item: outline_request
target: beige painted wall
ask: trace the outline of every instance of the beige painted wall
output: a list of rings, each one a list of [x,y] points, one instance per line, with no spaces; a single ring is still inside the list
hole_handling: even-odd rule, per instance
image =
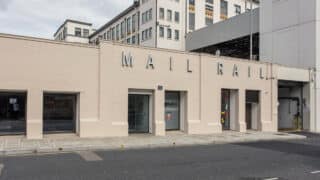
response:
[[[221,132],[220,114],[221,102],[220,92],[222,88],[237,90],[237,113],[236,131],[246,132],[245,115],[245,90],[260,90],[260,102],[261,120],[258,124],[259,130],[277,132],[277,66],[265,63],[251,62],[243,60],[210,56],[201,54],[193,54],[184,52],[129,46],[104,42],[99,47],[57,42],[40,39],[22,37],[0,34],[1,59],[0,64],[0,90],[26,91],[28,95],[27,104],[27,137],[33,139],[42,137],[42,100],[43,92],[65,92],[78,93],[80,97],[79,128],[78,133],[80,137],[128,136],[128,92],[133,89],[140,90],[147,90],[153,93],[154,99],[152,125],[154,135],[165,135],[164,106],[165,90],[186,92],[186,111],[185,132],[191,134],[208,134]],[[125,56],[129,54],[133,57],[133,67],[122,66],[122,57],[124,52]],[[218,63],[223,63],[223,75],[218,75]],[[147,66],[149,56],[153,59],[154,69]],[[235,64],[238,69],[238,76],[233,76]],[[172,60],[172,70],[170,70],[170,56]],[[163,86],[163,90],[158,90],[158,86]],[[249,66],[251,72],[249,77]]]

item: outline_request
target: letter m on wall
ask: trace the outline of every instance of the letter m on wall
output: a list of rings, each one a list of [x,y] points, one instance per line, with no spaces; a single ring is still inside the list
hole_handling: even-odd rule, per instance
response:
[[[133,67],[133,58],[130,53],[126,54],[125,52],[122,52],[122,66],[125,67]]]

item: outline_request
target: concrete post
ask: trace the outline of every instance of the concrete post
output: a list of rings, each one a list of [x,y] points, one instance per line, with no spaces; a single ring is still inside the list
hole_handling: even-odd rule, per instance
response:
[[[155,90],[154,97],[154,116],[153,131],[154,135],[159,136],[165,136],[166,132],[165,127],[164,110],[165,96],[165,91],[163,90]]]
[[[245,95],[246,93],[244,89],[239,89],[238,92],[237,104],[238,113],[237,111],[238,116],[236,124],[236,130],[240,132],[246,132],[246,122],[245,118],[246,104],[246,100]]]
[[[27,128],[26,133],[27,139],[42,139],[43,137],[43,93],[41,90],[35,89],[30,89],[28,90],[27,99],[27,115],[26,126]]]

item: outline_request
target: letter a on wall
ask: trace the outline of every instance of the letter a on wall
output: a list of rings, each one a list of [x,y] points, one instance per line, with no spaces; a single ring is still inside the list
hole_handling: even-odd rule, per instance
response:
[[[148,57],[146,68],[149,69],[149,68],[154,69],[155,68],[154,65],[153,59],[150,54]]]

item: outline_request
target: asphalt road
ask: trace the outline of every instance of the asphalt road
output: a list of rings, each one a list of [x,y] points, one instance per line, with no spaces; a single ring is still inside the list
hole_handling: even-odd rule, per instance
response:
[[[305,140],[281,142],[266,142],[235,144],[188,147],[157,149],[136,150],[84,152],[50,155],[17,156],[13,157],[0,157],[0,164],[1,180],[77,180],[108,180],[110,179],[123,180],[207,180],[211,179],[218,180],[261,180],[265,179],[272,180],[320,180],[320,135],[306,134],[310,137]]]

